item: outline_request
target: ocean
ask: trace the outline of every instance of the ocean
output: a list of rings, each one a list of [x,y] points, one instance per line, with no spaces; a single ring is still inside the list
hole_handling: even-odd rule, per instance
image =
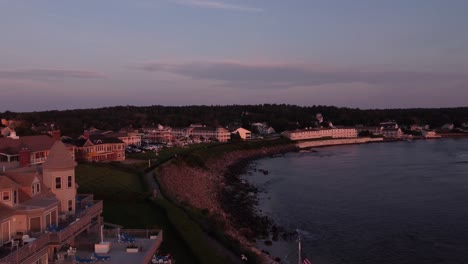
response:
[[[468,263],[468,139],[440,139],[338,146],[317,148],[310,152],[288,153],[282,156],[257,160],[252,163],[249,172],[241,177],[260,189],[258,210],[272,218],[277,225],[288,231],[303,230],[302,247],[305,256],[314,264],[355,263]],[[267,246],[259,240],[259,247],[282,259],[282,263],[297,263],[297,244],[294,239],[283,239],[273,242],[273,246]]]

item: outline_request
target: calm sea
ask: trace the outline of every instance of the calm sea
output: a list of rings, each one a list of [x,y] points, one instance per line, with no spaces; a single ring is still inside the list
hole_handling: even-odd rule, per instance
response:
[[[329,263],[468,263],[468,139],[445,139],[437,140],[366,144],[316,148],[317,152],[303,153],[290,153],[281,157],[258,160],[253,164],[254,168],[268,170],[268,176],[257,170],[243,177],[260,188],[260,209],[275,220],[277,224],[289,230],[299,229],[305,231],[302,244],[304,253],[314,264]],[[297,263],[297,244],[293,241],[280,241],[264,248],[287,263]]]

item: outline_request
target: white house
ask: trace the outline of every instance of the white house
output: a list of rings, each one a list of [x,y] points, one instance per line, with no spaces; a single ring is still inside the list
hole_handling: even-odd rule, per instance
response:
[[[235,134],[237,133],[240,137],[240,138],[244,140],[248,140],[251,139],[251,131],[248,130],[241,127],[237,129],[234,131],[230,133]]]

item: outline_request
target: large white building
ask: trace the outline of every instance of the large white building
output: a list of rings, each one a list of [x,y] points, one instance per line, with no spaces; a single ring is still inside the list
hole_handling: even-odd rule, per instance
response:
[[[329,138],[327,137],[334,138],[357,138],[357,130],[354,128],[334,128],[332,129],[307,129],[288,131],[283,132],[282,135],[292,140],[305,140],[312,139]]]

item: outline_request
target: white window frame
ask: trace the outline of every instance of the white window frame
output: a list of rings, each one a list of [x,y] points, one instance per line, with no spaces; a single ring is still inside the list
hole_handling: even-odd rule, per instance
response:
[[[55,177],[55,189],[58,190],[62,189],[62,177]],[[58,188],[57,186],[57,182],[58,184],[57,179],[60,179],[60,183],[59,181],[60,186]]]
[[[37,183],[33,183],[32,186],[32,194],[39,194],[41,191],[40,184],[38,181]]]
[[[11,198],[12,194],[11,196],[11,191],[3,191],[1,192],[2,198],[1,196],[3,202],[4,201],[11,201],[12,197]],[[5,194],[7,194],[8,198],[6,200],[5,198]]]
[[[74,176],[70,175],[68,176],[67,177],[67,189],[69,189],[73,187],[73,177]]]

